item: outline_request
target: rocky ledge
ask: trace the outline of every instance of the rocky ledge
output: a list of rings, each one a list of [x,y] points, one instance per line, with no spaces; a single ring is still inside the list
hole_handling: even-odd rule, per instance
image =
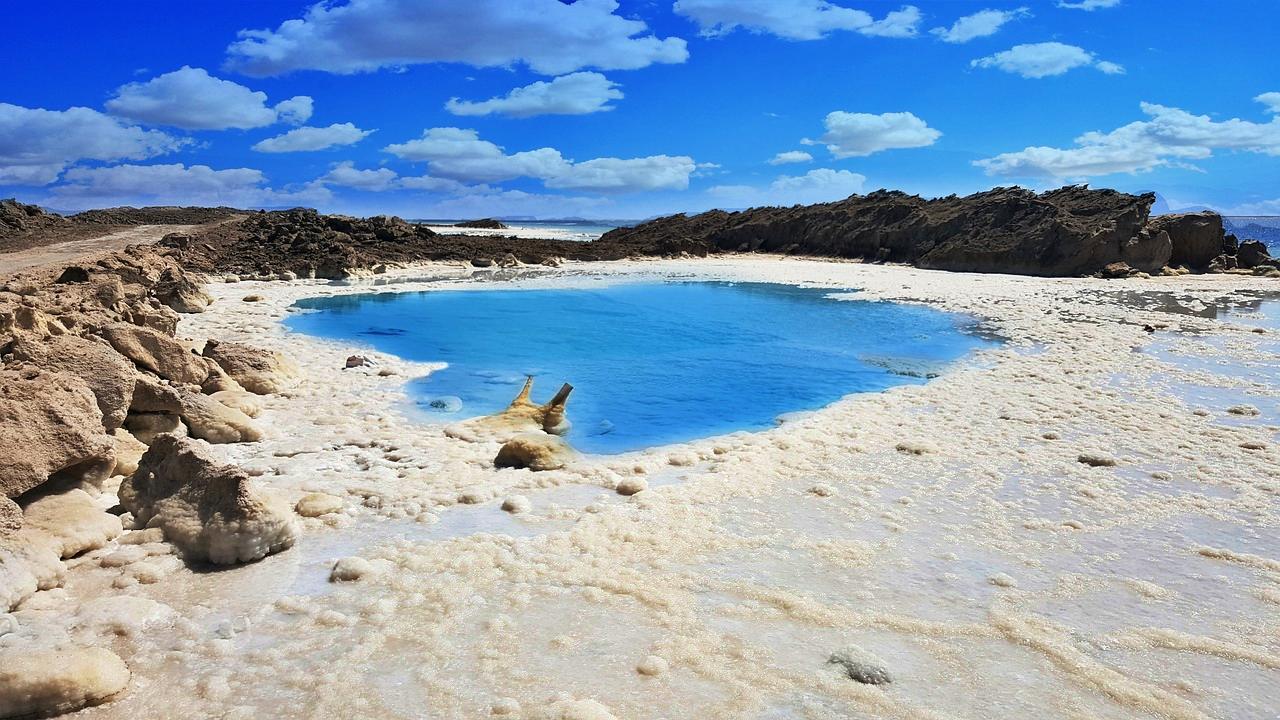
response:
[[[675,215],[608,232],[597,242],[604,246],[633,248],[636,254],[743,252],[767,252],[904,263],[926,268],[955,271],[994,272],[1044,276],[1125,275],[1138,272],[1155,273],[1179,267],[1194,271],[1263,267],[1265,273],[1277,267],[1261,243],[1239,243],[1224,231],[1221,216],[1211,212],[1149,217],[1154,194],[1137,195],[1073,186],[1039,194],[1019,188],[1000,188],[964,197],[952,196],[930,200],[896,191],[880,191],[835,202],[806,206],[756,208],[737,212],[712,211],[692,216]]]

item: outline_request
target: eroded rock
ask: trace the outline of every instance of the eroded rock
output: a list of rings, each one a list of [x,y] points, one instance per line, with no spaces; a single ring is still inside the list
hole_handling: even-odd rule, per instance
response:
[[[176,383],[202,385],[209,377],[212,371],[210,361],[193,353],[182,343],[172,337],[152,329],[124,323],[117,323],[102,329],[102,334],[118,352],[131,360],[139,367]]]
[[[182,405],[181,418],[186,425],[191,436],[214,443],[255,442],[262,439],[262,434],[250,417],[240,410],[227,406],[210,396],[179,389],[178,394]]]
[[[102,703],[125,690],[130,680],[130,671],[119,657],[106,649],[94,647],[51,650],[11,647],[0,651],[0,717],[9,718],[43,717],[67,713]]]
[[[221,342],[210,339],[203,349],[203,355],[217,363],[228,375],[239,383],[244,389],[256,394],[271,394],[280,392],[287,384],[288,379],[296,375],[298,371],[296,365],[282,354],[239,343]]]
[[[24,340],[15,344],[13,351],[15,359],[28,361],[44,369],[61,372],[81,378],[93,393],[102,415],[105,429],[114,430],[122,425],[131,403],[138,373],[132,363],[103,342],[70,335],[65,335],[38,342]]]
[[[543,471],[563,468],[572,456],[572,451],[568,444],[560,437],[539,432],[518,434],[503,444],[494,460],[495,467],[506,468],[529,469],[535,471]]]
[[[188,561],[209,561],[220,565],[253,561],[292,546],[296,535],[295,519],[284,502],[257,489],[242,468],[217,462],[202,443],[167,434],[157,437],[141,461],[137,472],[122,484],[119,493],[122,505],[133,513],[139,526],[162,527],[166,539],[177,547]]]

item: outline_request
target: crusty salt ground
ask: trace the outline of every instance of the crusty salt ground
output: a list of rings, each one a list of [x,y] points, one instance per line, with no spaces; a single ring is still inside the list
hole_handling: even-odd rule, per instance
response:
[[[1167,312],[1174,297],[1191,310],[1276,287],[1275,281],[1235,275],[1111,281],[941,273],[898,267],[760,257],[570,265],[558,271],[487,273],[440,265],[390,273],[378,285],[332,286],[315,282],[211,284],[217,302],[204,314],[183,316],[180,334],[244,341],[286,352],[304,371],[286,397],[262,397],[263,443],[215,446],[291,503],[318,491],[343,499],[342,511],[306,518],[296,547],[255,564],[214,572],[191,572],[151,537],[129,533],[72,563],[65,588],[38,593],[14,614],[19,628],[0,644],[69,642],[107,646],[128,661],[134,680],[124,698],[84,713],[89,717],[250,717],[847,718],[1271,718],[1280,704],[1279,388],[1277,331],[1255,333],[1250,315],[1213,319]],[[442,288],[577,287],[654,278],[766,281],[858,289],[861,298],[927,303],[976,316],[1006,340],[926,384],[849,398],[760,433],[740,433],[619,456],[579,458],[562,471],[493,470],[496,442],[466,442],[411,417],[404,382],[432,368],[346,344],[287,333],[280,321],[301,296]],[[881,661],[892,683],[864,686],[827,659],[853,645]],[[343,560],[368,569],[349,581],[329,582],[336,561]],[[111,620],[110,596],[155,602],[118,609],[130,620]],[[343,370],[353,351],[374,358],[376,365]],[[1160,303],[1118,297],[1121,291],[1162,294]],[[1260,408],[1257,417],[1227,413],[1242,402]],[[518,514],[500,507],[515,495],[528,499]]]

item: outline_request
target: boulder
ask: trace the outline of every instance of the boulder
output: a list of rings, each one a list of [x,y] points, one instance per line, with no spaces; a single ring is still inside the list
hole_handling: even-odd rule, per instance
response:
[[[1143,229],[1135,236],[1122,244],[1120,254],[1121,260],[1140,272],[1157,273],[1168,264],[1172,256],[1172,243],[1168,233],[1162,230],[1153,230],[1149,227]]]
[[[1253,268],[1262,265],[1270,265],[1274,262],[1265,244],[1256,240],[1247,240],[1240,243],[1237,255],[1238,267]]]
[[[125,690],[130,680],[130,672],[124,662],[111,651],[96,647],[50,650],[25,647],[10,647],[0,651],[0,718],[44,717],[73,712],[82,708],[100,704]]]
[[[528,469],[535,471],[543,471],[563,468],[572,456],[572,451],[568,444],[560,437],[540,432],[531,432],[517,435],[504,443],[494,459],[494,465],[498,468]]]
[[[115,323],[102,329],[101,334],[118,352],[131,360],[139,367],[176,383],[202,385],[211,373],[211,361],[193,353],[182,343],[172,337],[152,329],[125,323]]]
[[[210,396],[179,389],[178,393],[182,407],[180,415],[192,436],[213,443],[255,442],[262,439],[262,434],[249,416],[237,409],[227,406]]]
[[[246,390],[258,394],[278,393],[286,386],[287,379],[297,374],[297,367],[282,354],[239,343],[221,342],[211,339],[206,344],[202,354],[213,361]]]
[[[1201,211],[1203,212],[1163,215],[1151,219],[1147,227],[1150,232],[1164,231],[1168,233],[1172,244],[1171,265],[1180,265],[1195,269],[1205,269],[1218,256],[1224,253],[1225,232],[1221,216],[1213,211]]]
[[[182,271],[175,268],[166,268],[151,289],[152,295],[166,306],[179,313],[202,313],[214,299],[206,293]]]
[[[188,561],[230,564],[253,561],[291,547],[296,537],[296,520],[287,504],[258,490],[241,468],[217,462],[203,443],[167,434],[157,437],[141,461],[137,472],[122,483],[119,494],[122,505],[133,514],[138,527],[162,527],[166,539],[177,547]]]
[[[103,416],[103,426],[109,431],[121,426],[130,406],[138,373],[132,363],[115,351],[106,343],[99,340],[67,335],[47,339],[43,342],[24,340],[17,342],[12,351],[16,359],[28,361],[44,369],[61,372],[81,378],[89,387]]]
[[[180,412],[182,407],[181,400],[176,389],[149,375],[138,375],[129,408],[130,413],[159,413],[176,414]]]
[[[104,433],[102,415],[94,395],[86,383],[75,376],[26,367],[0,370],[0,444],[0,495],[14,497],[43,484],[53,475],[61,474],[72,479],[100,480],[114,463],[114,445]]]

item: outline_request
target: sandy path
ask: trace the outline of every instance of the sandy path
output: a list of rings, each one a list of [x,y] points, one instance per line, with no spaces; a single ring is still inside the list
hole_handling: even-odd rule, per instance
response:
[[[75,240],[22,250],[11,253],[0,254],[0,276],[44,266],[68,262],[87,256],[105,252],[120,250],[129,245],[155,243],[169,233],[190,231],[199,226],[163,224],[159,225],[143,225],[97,237]]]

